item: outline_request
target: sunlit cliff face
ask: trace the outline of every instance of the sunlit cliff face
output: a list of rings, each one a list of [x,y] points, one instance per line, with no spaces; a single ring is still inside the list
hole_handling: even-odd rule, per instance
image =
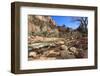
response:
[[[33,32],[37,32],[46,31],[51,32],[55,30],[57,31],[57,29],[55,29],[56,25],[55,21],[49,16],[41,16],[37,15],[39,16],[35,15],[29,15],[28,18],[28,31],[29,33]]]

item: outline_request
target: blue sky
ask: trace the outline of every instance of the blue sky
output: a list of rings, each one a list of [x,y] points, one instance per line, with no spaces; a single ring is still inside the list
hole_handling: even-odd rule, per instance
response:
[[[73,18],[78,18],[78,17],[74,17],[74,16],[51,16],[53,20],[55,21],[58,26],[62,26],[64,24],[66,25],[66,27],[70,27],[70,28],[76,29],[80,25],[80,22],[79,21],[73,21]],[[79,18],[80,18],[80,17]]]

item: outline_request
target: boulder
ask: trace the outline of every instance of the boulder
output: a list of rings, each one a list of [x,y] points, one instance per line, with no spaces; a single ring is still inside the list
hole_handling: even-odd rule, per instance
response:
[[[64,59],[71,59],[76,57],[74,55],[69,53],[69,51],[61,51],[61,58]]]
[[[77,49],[74,47],[70,47],[70,52],[74,53],[78,53]]]
[[[66,50],[67,52],[68,48],[66,45],[61,45],[61,49],[64,50]]]
[[[29,56],[35,58],[37,57],[37,53],[35,52],[29,52]]]

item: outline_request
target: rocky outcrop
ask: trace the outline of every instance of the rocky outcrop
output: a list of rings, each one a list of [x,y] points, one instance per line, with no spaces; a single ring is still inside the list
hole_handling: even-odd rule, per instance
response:
[[[59,32],[57,28],[56,29],[56,24],[54,20],[49,16],[41,16],[37,15],[39,16],[35,15],[29,15],[28,18],[28,33],[30,34],[34,33],[32,34],[40,35],[44,34],[46,37],[47,33],[49,37],[51,35],[49,34],[54,35],[58,35]]]

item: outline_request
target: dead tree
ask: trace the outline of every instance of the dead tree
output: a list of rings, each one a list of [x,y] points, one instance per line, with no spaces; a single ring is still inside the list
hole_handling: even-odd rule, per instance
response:
[[[78,21],[80,23],[78,28],[76,29],[79,31],[83,33],[87,33],[88,29],[88,18],[86,17],[77,17],[72,19],[75,21]]]

